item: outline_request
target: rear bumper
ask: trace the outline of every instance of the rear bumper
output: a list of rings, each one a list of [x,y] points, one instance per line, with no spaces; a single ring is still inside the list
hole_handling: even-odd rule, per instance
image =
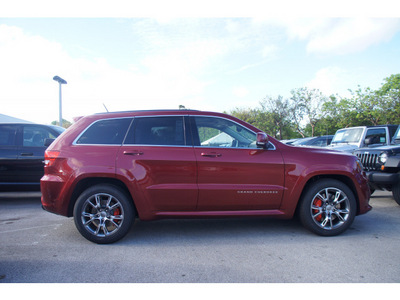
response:
[[[65,189],[65,182],[58,176],[46,175],[42,177],[40,184],[42,196],[41,198],[42,208],[46,211],[56,214],[64,216],[68,216],[68,205],[65,205],[64,200],[66,200],[62,198],[63,192],[64,187]]]

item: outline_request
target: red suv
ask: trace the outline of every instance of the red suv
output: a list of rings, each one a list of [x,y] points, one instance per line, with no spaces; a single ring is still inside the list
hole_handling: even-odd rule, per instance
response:
[[[340,234],[350,226],[355,216],[370,211],[369,201],[370,193],[365,175],[356,156],[319,149],[294,147],[283,144],[249,124],[226,114],[187,110],[138,111],[96,114],[82,118],[61,135],[45,152],[45,174],[41,180],[42,204],[47,211],[74,218],[77,229],[87,239],[96,243],[112,243],[125,236],[136,218],[147,220],[173,218],[267,216],[288,219],[298,214],[303,225],[316,234],[328,236]]]

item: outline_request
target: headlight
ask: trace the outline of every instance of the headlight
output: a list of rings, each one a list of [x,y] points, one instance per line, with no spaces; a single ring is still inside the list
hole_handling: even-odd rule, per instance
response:
[[[382,164],[383,164],[387,161],[388,157],[389,156],[385,153],[381,153],[378,158],[378,161]]]

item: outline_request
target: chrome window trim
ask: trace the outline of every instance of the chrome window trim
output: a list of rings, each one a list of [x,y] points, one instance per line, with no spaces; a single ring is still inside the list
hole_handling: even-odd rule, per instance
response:
[[[111,147],[119,146],[124,147],[131,147],[135,146],[140,147],[161,147],[184,148],[191,148],[202,149],[206,148],[213,149],[239,149],[248,150],[263,149],[258,147],[254,148],[244,147],[206,147],[191,145],[161,145],[139,144],[125,144],[125,140],[127,135],[130,130],[132,125],[135,118],[163,117],[195,117],[214,118],[223,119],[234,123],[238,125],[255,134],[258,133],[235,121],[225,117],[221,116],[200,115],[194,114],[174,114],[172,115],[152,115],[140,116],[118,117],[104,118],[96,120],[87,126],[74,140],[72,144],[74,146],[98,146],[102,147],[106,146]],[[122,143],[120,144],[77,144],[77,142],[82,135],[92,126],[96,123],[107,120],[116,120],[119,119],[131,119],[131,123],[129,125]],[[269,140],[269,147],[263,150],[276,150],[275,145]],[[185,144],[186,142],[186,136],[188,128],[186,128],[184,120],[184,126]]]

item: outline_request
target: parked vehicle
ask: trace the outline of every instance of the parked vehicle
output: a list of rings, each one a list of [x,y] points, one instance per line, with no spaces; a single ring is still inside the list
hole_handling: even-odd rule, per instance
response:
[[[54,139],[60,135],[65,129],[57,126],[36,124],[32,123],[0,123],[0,190],[17,188],[40,189],[40,180],[44,173],[43,167],[44,153],[46,148],[45,143],[46,139]]]
[[[362,162],[365,171],[366,171],[369,181],[370,186],[372,191],[377,190],[386,190],[391,191],[396,202],[400,205],[400,125],[390,145],[373,148],[363,148],[355,151],[355,155],[357,155]]]
[[[333,137],[333,135],[326,135],[324,136],[310,137],[299,139],[290,144],[293,146],[300,146],[319,147],[324,147],[328,146],[331,142]]]
[[[45,174],[41,180],[42,204],[45,210],[69,217],[73,216],[77,229],[86,239],[98,243],[113,243],[126,235],[136,217],[143,221],[163,218],[234,217],[272,217],[290,219],[297,212],[303,225],[316,234],[330,236],[342,233],[352,224],[355,216],[369,211],[369,188],[357,157],[343,153],[326,151],[322,149],[293,147],[283,144],[251,125],[231,116],[218,113],[184,110],[162,111],[140,111],[98,114],[82,118],[74,124],[45,151]]]
[[[330,145],[328,147],[331,149],[352,153],[356,150],[360,148],[368,147],[370,148],[390,144],[398,125],[382,125],[378,126],[362,126],[339,129],[335,134]]]
[[[295,138],[295,139],[284,140],[280,140],[280,142],[285,144],[290,145],[294,143],[295,141],[299,140],[299,138]]]

